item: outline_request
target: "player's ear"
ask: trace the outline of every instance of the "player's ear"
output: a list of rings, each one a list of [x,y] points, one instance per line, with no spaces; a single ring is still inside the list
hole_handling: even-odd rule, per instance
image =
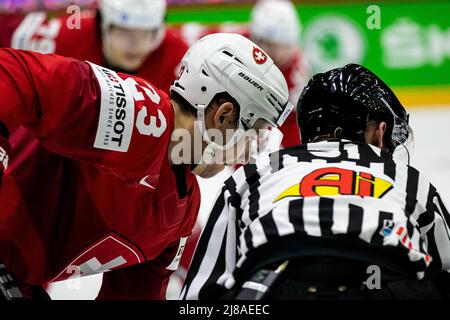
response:
[[[377,138],[377,145],[380,149],[384,149],[384,136],[386,132],[387,126],[386,122],[383,122],[383,121],[378,124],[376,132]]]
[[[365,133],[366,143],[373,145],[381,149],[385,148],[384,147],[384,143],[383,139],[387,128],[387,126],[386,122],[381,122],[377,124],[375,123],[369,123],[366,129]]]
[[[230,102],[223,102],[218,108],[214,116],[214,126],[219,129],[223,128],[227,129],[228,128],[233,128],[235,127],[234,120],[234,116],[235,110],[234,105]]]

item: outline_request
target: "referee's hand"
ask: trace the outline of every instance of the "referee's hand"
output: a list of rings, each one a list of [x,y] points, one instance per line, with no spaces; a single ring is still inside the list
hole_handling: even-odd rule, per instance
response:
[[[0,301],[3,300],[23,300],[23,297],[14,279],[11,274],[7,271],[5,266],[0,259]]]

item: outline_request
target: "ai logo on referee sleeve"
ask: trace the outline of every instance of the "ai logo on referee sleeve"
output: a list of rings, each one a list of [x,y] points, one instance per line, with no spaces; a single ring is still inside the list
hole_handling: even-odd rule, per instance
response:
[[[383,227],[380,231],[380,235],[384,236],[386,237],[391,235],[394,227],[395,225],[394,221],[386,219],[383,222]]]
[[[275,200],[275,202],[287,197],[302,197],[325,196],[354,195],[356,196],[367,197],[381,198],[393,188],[391,183],[383,179],[376,177],[369,173],[361,172],[340,168],[332,167],[315,170],[303,178],[300,183],[292,186],[281,193]]]

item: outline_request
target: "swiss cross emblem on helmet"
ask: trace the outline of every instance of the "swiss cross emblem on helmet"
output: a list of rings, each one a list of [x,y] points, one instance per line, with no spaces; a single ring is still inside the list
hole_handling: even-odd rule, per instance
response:
[[[256,47],[254,47],[253,50],[253,57],[256,63],[260,65],[264,64],[267,60],[268,58],[266,54],[260,49]]]

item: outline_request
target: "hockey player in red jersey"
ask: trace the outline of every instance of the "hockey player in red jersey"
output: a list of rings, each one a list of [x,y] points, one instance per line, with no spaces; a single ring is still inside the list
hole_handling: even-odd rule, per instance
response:
[[[247,132],[281,125],[293,108],[288,101],[288,89],[284,78],[269,56],[248,39],[234,34],[218,34],[201,39],[185,55],[179,77],[171,88],[171,97],[142,79],[115,72],[93,64],[56,56],[4,49],[0,49],[0,133],[0,171],[6,170],[0,191],[0,257],[9,272],[16,278],[25,297],[32,297],[31,288],[50,282],[105,272],[99,299],[163,299],[170,275],[177,266],[187,237],[193,229],[197,217],[199,191],[195,176],[210,177],[223,169],[224,164],[237,160],[239,154],[247,155]],[[34,142],[19,144],[12,151],[7,137],[19,127],[32,133],[45,147],[39,157],[27,158],[36,146]],[[185,139],[180,140],[179,132],[189,133],[190,142],[180,161],[180,145],[185,144]],[[232,137],[222,142],[209,132],[233,131]],[[200,138],[200,157],[190,151],[196,136]],[[231,159],[227,156],[230,150],[236,151]]]
[[[299,45],[301,25],[295,6],[289,1],[269,0],[262,0],[257,2],[252,11],[249,25],[235,24],[228,23],[217,26],[206,26],[195,23],[190,23],[181,27],[180,32],[185,40],[190,43],[198,39],[207,34],[211,34],[217,32],[226,32],[239,33],[249,38],[256,43],[271,56],[277,66],[282,72],[288,84],[291,102],[296,103],[298,100],[303,89],[309,79],[309,68],[304,55]],[[287,120],[281,129],[283,133],[283,146],[288,147],[300,144],[300,137],[294,112]]]
[[[167,93],[178,72],[180,62],[188,47],[186,43],[170,29],[165,26],[164,21],[166,14],[166,0],[101,0],[98,11],[89,11],[83,12],[79,21],[73,15],[52,19],[48,19],[45,12],[30,13],[26,17],[14,15],[0,15],[0,47],[9,47],[20,49],[37,51],[43,53],[53,53],[105,66],[119,72],[124,72],[135,75],[149,81]]]
[[[45,12],[31,13],[24,17],[20,15],[0,15],[0,47],[11,47],[21,49],[27,49],[44,53],[54,53],[107,66],[116,71],[122,71],[136,75],[150,82],[167,93],[178,72],[180,62],[187,49],[187,44],[163,23],[166,13],[166,0],[135,0],[131,1],[111,0],[102,0],[97,11],[85,11],[77,22],[74,16],[65,16],[49,20]],[[20,153],[29,162],[41,163],[40,167],[35,166],[34,172],[60,161],[59,157],[47,151],[38,140],[22,128],[11,135],[11,145],[15,152]],[[102,186],[111,183],[106,176],[99,176],[92,184],[91,189],[93,198],[112,198],[110,205],[120,207],[120,198],[115,196],[112,187],[107,194]],[[31,173],[15,170],[15,178],[26,180]],[[130,190],[126,198],[139,197],[135,190]],[[199,202],[200,195],[196,194],[192,200],[194,204]],[[16,161],[21,157],[13,157],[11,165],[16,166]],[[126,211],[128,207],[127,202],[122,205]],[[123,188],[118,186],[119,191]]]

